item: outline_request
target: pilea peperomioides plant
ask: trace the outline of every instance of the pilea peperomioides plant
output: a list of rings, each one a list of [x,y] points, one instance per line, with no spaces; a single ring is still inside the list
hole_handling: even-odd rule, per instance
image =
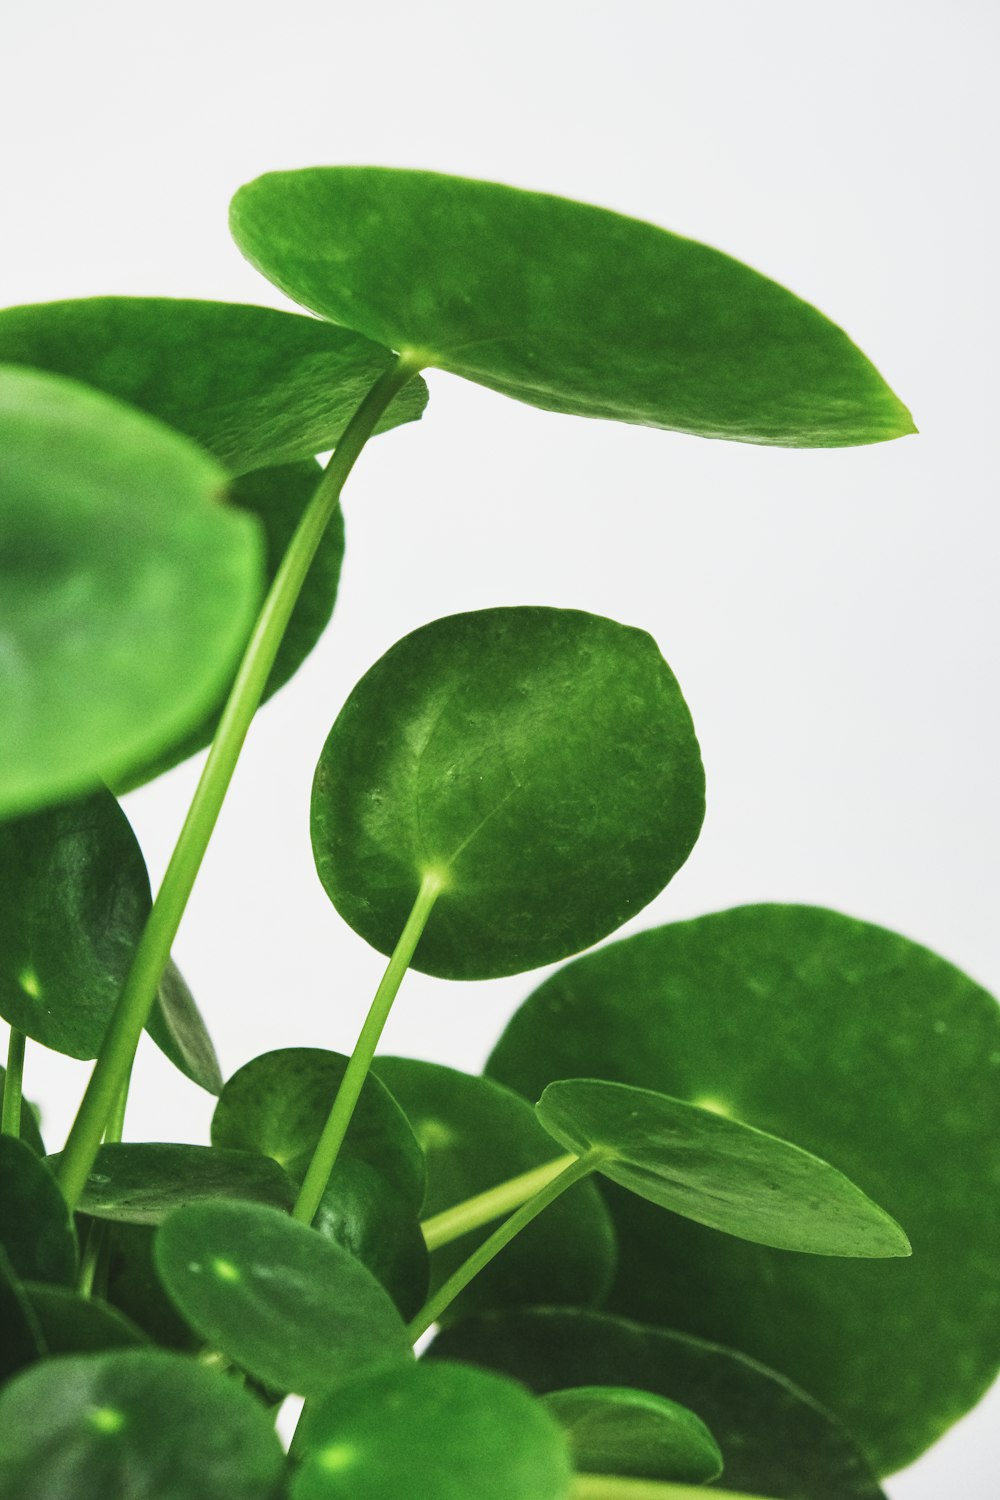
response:
[[[650,903],[686,861],[702,827],[705,787],[699,747],[681,688],[652,638],[633,624],[547,607],[490,609],[420,624],[369,669],[336,717],[315,772],[311,828],[318,876],[341,916],[389,961],[352,1057],[302,1047],[269,1051],[223,1082],[206,1026],[169,954],[248,728],[260,703],[295,672],[331,618],[343,552],[340,492],[368,437],[420,417],[427,395],[420,371],[439,367],[541,408],[744,442],[825,448],[879,442],[914,432],[908,412],[845,333],[787,291],[718,251],[603,210],[488,183],[385,169],[327,168],[265,175],[236,194],[231,227],[242,252],[311,316],[205,302],[105,297],[0,312],[0,583],[0,1011],[11,1027],[0,1143],[0,1497],[27,1500],[687,1500],[699,1493],[792,1500],[880,1500],[879,1478],[916,1457],[982,1394],[1000,1364],[1000,1285],[996,1273],[1000,1009],[968,977],[905,938],[823,909],[756,905],[659,928],[576,958]],[[458,981],[515,974],[569,959],[515,1015],[482,1076],[375,1053],[407,968]],[[121,1141],[130,1070],[143,1028],[193,1082],[218,1096],[209,1146]],[[207,761],[156,900],[119,795],[210,743]],[[20,1089],[26,1041],[96,1063],[67,1141],[49,1157]],[[306,1398],[287,1454],[274,1424],[287,1395]]]

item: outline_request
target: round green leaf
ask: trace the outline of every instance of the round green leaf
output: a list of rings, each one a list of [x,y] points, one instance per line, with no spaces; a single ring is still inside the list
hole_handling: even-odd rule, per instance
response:
[[[341,1154],[313,1221],[314,1228],[346,1249],[370,1271],[390,1295],[404,1320],[411,1320],[423,1306],[428,1294],[430,1266],[417,1208],[373,1166],[366,1162]]]
[[[543,409],[626,421],[718,438],[801,447],[844,446],[894,438],[916,430],[906,409],[843,331],[785,289],[721,252],[663,230],[592,206],[494,184],[422,172],[340,166],[266,174],[240,189],[231,204],[231,229],[242,253],[291,298],[332,320],[416,357]]]
[[[0,753],[0,815],[21,812],[121,776],[159,752],[201,718],[214,701],[247,634],[259,596],[262,549],[257,524],[221,500],[226,474],[202,450],[150,418],[69,380],[25,369],[0,369],[0,503],[4,545],[0,560],[0,631],[5,641],[0,677],[4,716]]]
[[[717,1438],[723,1457],[725,1490],[771,1496],[778,1500],[886,1500],[861,1452],[841,1424],[789,1381],[744,1356],[714,1344],[592,1312],[560,1310],[533,1310],[481,1315],[452,1326],[437,1337],[427,1354],[428,1359],[468,1360],[515,1378],[540,1394],[582,1385],[627,1386],[673,1400],[697,1414]]]
[[[275,1500],[285,1459],[268,1413],[237,1385],[179,1355],[153,1350],[123,1350],[105,1354],[69,1356],[34,1366],[0,1392],[0,1492],[24,1500],[47,1500],[72,1496],[72,1500],[115,1500],[143,1496],[173,1500]]]
[[[412,1355],[407,1329],[389,1296],[368,1270],[337,1244],[276,1210],[255,1204],[219,1201],[195,1204],[172,1213],[160,1227],[154,1246],[155,1262],[163,1284],[188,1321],[209,1342],[271,1388],[307,1396],[321,1393],[374,1364]]]
[[[0,361],[70,376],[145,411],[199,443],[233,474],[310,457],[332,448],[366,393],[393,360],[390,351],[354,334],[311,319],[263,307],[169,298],[100,297],[10,308],[0,311]],[[380,432],[419,417],[427,400],[424,382],[415,379],[397,396],[376,430]]]
[[[562,958],[609,934],[659,893],[691,852],[704,815],[704,777],[693,725],[676,681],[649,635],[598,616],[548,608],[508,608],[451,616],[417,630],[392,647],[355,687],[323,747],[313,788],[312,837],[319,876],[342,917],[376,948],[391,953],[424,876],[437,877],[443,887],[412,961],[423,972],[456,979],[500,977]]]
[[[147,1341],[141,1331],[112,1306],[93,1298],[85,1298],[73,1290],[63,1287],[27,1282],[24,1287],[25,1294],[37,1320],[49,1352],[54,1355],[100,1352],[113,1348],[143,1346]]]
[[[49,1169],[26,1143],[8,1135],[0,1135],[0,1242],[17,1276],[23,1280],[72,1283],[76,1272],[77,1256],[76,1237],[69,1209]]]
[[[169,1060],[191,1080],[211,1094],[218,1096],[224,1086],[217,1054],[203,1018],[183,977],[172,960],[168,961],[159,985],[155,1005],[146,1026],[147,1032]]]
[[[823,1255],[877,1257],[908,1255],[911,1249],[899,1225],[831,1165],[790,1143],[707,1110],[658,1093],[597,1080],[567,1080],[547,1086],[535,1110],[550,1134],[578,1155],[599,1151],[598,1172],[651,1202],[710,1227],[763,1245]]]
[[[409,1495],[432,1500],[567,1500],[572,1477],[566,1441],[558,1424],[539,1403],[517,1385],[494,1374],[456,1364],[439,1363],[388,1368],[336,1391],[306,1415],[304,1431],[306,1457],[290,1484],[290,1500],[392,1500]]]
[[[545,1405],[561,1424],[568,1438],[576,1471],[655,1480],[702,1484],[720,1476],[723,1468],[722,1456],[714,1438],[701,1420],[687,1408],[650,1392],[622,1387],[586,1386],[554,1392],[545,1397]]]
[[[157,1345],[186,1352],[196,1350],[201,1342],[165,1292],[156,1270],[153,1258],[153,1246],[156,1230],[153,1226],[105,1221],[103,1225],[107,1258],[107,1301],[150,1337]],[[82,1218],[81,1225],[95,1222]]]
[[[0,1242],[0,1386],[11,1376],[46,1355],[47,1349],[40,1325],[21,1282],[14,1270],[2,1242]]]
[[[155,1226],[177,1207],[207,1199],[234,1198],[290,1210],[295,1192],[287,1174],[269,1157],[255,1153],[182,1144],[140,1143],[112,1143],[101,1147],[77,1207],[93,1218]]]
[[[606,1190],[619,1234],[621,1263],[610,1305],[624,1312],[733,1344],[792,1376],[842,1417],[886,1474],[912,1460],[978,1399],[1000,1366],[1000,1283],[995,1272],[1000,1216],[1000,1006],[968,977],[937,956],[896,934],[822,909],[768,905],[740,908],[640,934],[571,965],[539,988],[511,1024],[489,1063],[489,1072],[534,1098],[551,1079],[588,1073],[641,1087],[653,1087],[784,1137],[834,1162],[904,1226],[914,1249],[910,1261],[850,1263],[766,1251],[659,1212],[612,1187]]]
[[[257,1151],[276,1160],[296,1183],[303,1179],[347,1067],[348,1059],[338,1053],[306,1048],[286,1048],[263,1054],[242,1067],[226,1082],[212,1119],[211,1136],[214,1146]],[[424,1198],[425,1172],[423,1153],[401,1108],[378,1078],[367,1077],[330,1182],[335,1188],[342,1165],[351,1160],[365,1163],[374,1168],[414,1211],[419,1212]]]
[[[426,1154],[428,1179],[423,1214],[426,1219],[553,1159],[557,1155],[550,1139],[522,1098],[496,1083],[421,1060],[377,1056],[373,1068],[404,1109]],[[615,1241],[609,1217],[594,1183],[580,1182],[565,1193],[519,1235],[469,1285],[446,1311],[449,1320],[484,1307],[542,1304],[585,1306],[601,1302],[610,1287],[615,1271]],[[436,1290],[497,1226],[492,1222],[436,1249],[431,1258],[431,1290]]]

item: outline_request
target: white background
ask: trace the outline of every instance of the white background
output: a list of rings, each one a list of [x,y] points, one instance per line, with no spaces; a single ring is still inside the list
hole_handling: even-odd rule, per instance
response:
[[[229,243],[225,205],[238,184],[266,170],[337,162],[418,166],[498,179],[601,203],[717,245],[792,287],[845,326],[912,408],[923,435],[874,448],[797,454],[544,415],[437,373],[425,422],[380,439],[364,456],[346,498],[349,554],[334,627],[305,668],[256,724],[176,949],[210,1021],[227,1071],[274,1045],[350,1047],[382,964],[329,908],[311,868],[307,820],[310,775],[325,735],[353,682],[396,638],[429,619],[467,608],[530,602],[590,609],[651,630],[681,681],[698,727],[709,778],[709,819],[690,863],[632,928],[761,899],[819,902],[898,929],[938,950],[996,991],[1000,982],[994,927],[997,846],[993,477],[997,402],[994,175],[997,13],[988,0],[662,3],[509,0],[494,12],[470,4],[171,4],[38,3],[8,10],[1,105],[5,300],[13,303],[101,293],[167,294],[283,304]],[[475,1069],[536,976],[462,987],[410,976],[385,1046]],[[916,1467],[887,1486],[895,1500],[994,1500],[999,1451],[996,1393]],[[132,1136],[204,1139],[211,1105],[147,1048],[128,1120]],[[196,777],[191,763],[126,802],[158,879]],[[51,1139],[70,1118],[58,1090],[82,1085],[84,1068],[32,1052],[27,1087],[43,1101]]]

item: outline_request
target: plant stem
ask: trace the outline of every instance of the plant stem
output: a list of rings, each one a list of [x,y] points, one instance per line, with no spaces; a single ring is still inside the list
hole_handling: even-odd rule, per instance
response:
[[[93,1295],[106,1296],[110,1247],[110,1225],[106,1220],[95,1219],[90,1224],[80,1259],[77,1284],[81,1296],[88,1299]],[[105,1144],[121,1142],[131,1075],[131,1071],[119,1094],[114,1111],[105,1130],[103,1140]]]
[[[92,1166],[107,1122],[132,1063],[138,1041],[154,1004],[157,988],[251,722],[258,707],[291,614],[325,530],[338,505],[342,487],[364,445],[386,408],[418,368],[399,357],[369,391],[346,429],[293,536],[265,600],[239,668],[189,810],[138,947],[95,1066],[62,1155],[57,1177],[70,1208],[76,1207]]]
[[[541,1165],[457,1204],[422,1222],[421,1228],[427,1248],[431,1252],[517,1208],[531,1198],[578,1158],[570,1154]]]
[[[683,1484],[665,1483],[608,1475],[577,1474],[573,1479],[569,1500],[709,1500],[766,1500],[766,1498],[745,1493]]]
[[[599,1150],[591,1150],[581,1157],[573,1157],[563,1170],[509,1218],[469,1256],[429,1299],[409,1325],[409,1334],[414,1343],[434,1323],[440,1314],[468,1284],[513,1238],[574,1183],[589,1175],[596,1167],[602,1154]]]
[[[311,1223],[325,1191],[370,1068],[380,1038],[395,998],[443,884],[441,873],[434,871],[425,874],[408,918],[379,985],[304,1178],[292,1215],[297,1221]]]
[[[0,1120],[0,1133],[20,1137],[22,1102],[22,1085],[26,1038],[25,1033],[13,1027],[10,1030],[6,1070],[3,1091],[2,1116]]]

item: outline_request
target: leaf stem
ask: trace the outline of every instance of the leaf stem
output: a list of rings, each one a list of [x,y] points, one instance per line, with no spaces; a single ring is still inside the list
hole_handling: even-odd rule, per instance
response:
[[[443,888],[443,879],[438,871],[425,873],[408,918],[379,985],[304,1178],[292,1215],[298,1221],[309,1224],[317,1211],[348,1129],[391,1008],[434,905]]]
[[[22,1105],[22,1085],[26,1038],[25,1033],[11,1026],[9,1038],[7,1062],[3,1091],[2,1116],[0,1120],[0,1133],[20,1137]]]
[[[105,1220],[93,1219],[90,1224],[81,1254],[78,1275],[78,1291],[82,1297],[89,1298],[93,1295],[105,1296],[107,1291],[108,1267],[110,1252],[111,1225]],[[121,1142],[131,1076],[131,1071],[119,1094],[113,1113],[104,1132],[103,1140],[105,1144]]]
[[[767,1500],[767,1498],[746,1493],[672,1483],[666,1483],[609,1475],[576,1474],[573,1479],[569,1500],[709,1500]]]
[[[70,1208],[76,1207],[93,1164],[106,1124],[130,1069],[141,1032],[149,1017],[161,977],[253,716],[259,704],[289,619],[327,525],[335,513],[343,486],[362,448],[392,400],[417,370],[416,365],[400,356],[365,396],[347,427],[297,527],[263,605],[236,676],[193,799],[140,942],[59,1164],[59,1182]]]
[[[569,1164],[528,1201],[519,1208],[470,1255],[428,1300],[409,1325],[408,1332],[415,1343],[473,1278],[522,1230],[574,1183],[589,1175],[597,1165],[602,1153],[595,1149],[580,1157],[572,1157]]]
[[[568,1154],[518,1175],[455,1205],[423,1221],[421,1227],[427,1249],[432,1252],[462,1236],[517,1208],[531,1198],[577,1159],[573,1154]]]

